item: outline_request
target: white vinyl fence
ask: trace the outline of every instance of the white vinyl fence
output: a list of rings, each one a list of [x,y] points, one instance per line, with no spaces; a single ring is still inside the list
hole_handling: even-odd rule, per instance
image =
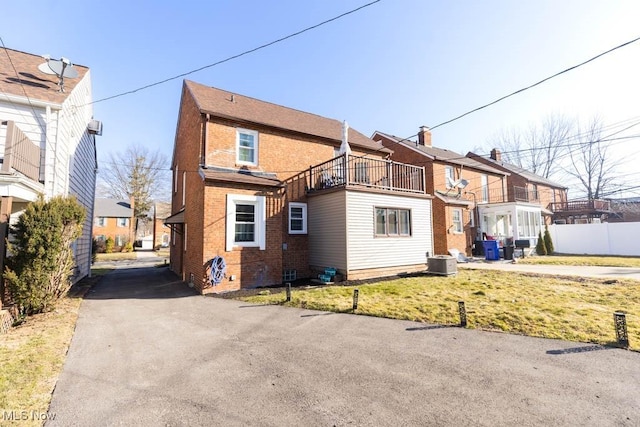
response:
[[[615,255],[640,256],[640,222],[628,222],[624,223],[568,224],[554,224],[549,227],[554,246],[555,252],[565,254]]]

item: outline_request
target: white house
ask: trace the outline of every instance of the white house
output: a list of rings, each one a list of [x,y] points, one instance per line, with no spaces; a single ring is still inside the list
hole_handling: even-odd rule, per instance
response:
[[[40,56],[6,48],[0,50],[0,163],[0,221],[5,224],[15,223],[28,202],[35,200],[40,193],[47,198],[59,195],[66,196],[73,195],[86,210],[86,218],[82,235],[74,244],[76,268],[73,278],[74,282],[88,275],[90,271],[93,210],[97,166],[95,136],[101,134],[101,123],[93,119],[91,82],[89,68],[73,64],[65,60],[47,60]],[[55,71],[68,76],[61,80]]]

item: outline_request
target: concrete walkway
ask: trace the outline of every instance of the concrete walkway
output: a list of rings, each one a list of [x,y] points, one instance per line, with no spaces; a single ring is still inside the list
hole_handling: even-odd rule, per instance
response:
[[[57,384],[49,411],[56,416],[48,425],[73,426],[101,425],[174,426],[247,425],[296,426],[466,425],[481,426],[585,425],[589,426],[640,425],[640,354],[600,346],[353,315],[312,311],[274,306],[262,306],[196,295],[165,268],[120,268],[107,275],[82,303],[76,330],[62,374]]]
[[[499,261],[493,262],[481,262],[459,263],[458,269],[487,269],[507,271],[524,272],[543,274],[569,276],[576,276],[600,278],[629,279],[640,280],[640,268],[618,267],[571,266],[557,265],[538,265],[515,263]]]

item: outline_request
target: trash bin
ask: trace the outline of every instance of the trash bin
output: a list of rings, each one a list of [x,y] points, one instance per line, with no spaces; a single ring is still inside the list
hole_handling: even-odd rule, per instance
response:
[[[472,255],[475,256],[484,256],[484,253],[482,240],[474,240],[473,244]]]
[[[500,255],[498,246],[498,242],[494,240],[483,240],[483,247],[485,255],[485,260],[500,260]]]
[[[513,260],[514,256],[514,247],[512,246],[504,246],[503,250],[504,254],[504,259],[507,260]]]

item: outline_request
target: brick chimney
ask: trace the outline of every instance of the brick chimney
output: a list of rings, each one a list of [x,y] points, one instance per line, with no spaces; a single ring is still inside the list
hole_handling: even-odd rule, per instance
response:
[[[421,126],[418,135],[418,144],[424,146],[430,147],[432,146],[431,137],[431,133],[428,127],[424,126]]]
[[[490,157],[492,159],[499,162],[501,161],[501,151],[498,149],[495,148],[491,150]]]

